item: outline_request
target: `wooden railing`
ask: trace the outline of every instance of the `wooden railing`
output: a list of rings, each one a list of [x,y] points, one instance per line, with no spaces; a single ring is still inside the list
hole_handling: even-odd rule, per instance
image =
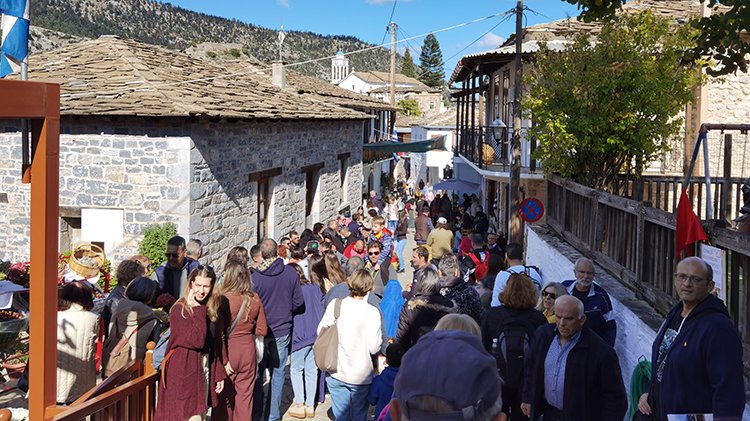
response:
[[[138,360],[132,365],[117,372],[83,395],[69,406],[56,408],[59,412],[52,419],[56,421],[77,421],[85,419],[96,420],[129,420],[152,421],[154,417],[159,372],[153,368],[152,357],[154,343],[150,341],[147,346],[148,350],[143,361]]]
[[[548,178],[547,193],[547,223],[564,239],[635,291],[638,297],[644,299],[662,313],[666,313],[677,301],[672,281],[675,264],[675,233],[676,219],[675,214],[651,207],[641,202],[592,189],[551,174]],[[746,348],[750,350],[750,292],[747,288],[750,277],[750,234],[744,233],[714,225],[708,227],[707,232],[713,246],[722,249],[725,254],[726,269],[720,280],[726,292],[726,304],[731,318],[738,328]],[[750,361],[750,353],[746,353],[746,367]]]
[[[618,178],[613,193],[639,201],[645,202],[655,208],[670,212],[675,212],[683,184],[683,178],[674,176],[655,176],[645,175],[639,180],[623,177]],[[735,219],[742,204],[742,195],[741,188],[746,179],[736,177],[730,178],[712,178],[711,183],[711,199],[714,212],[714,219],[722,219],[731,220]],[[700,177],[694,177],[687,188],[688,195],[696,206],[696,212],[701,220],[711,219],[707,216],[706,202],[706,188],[704,179]]]

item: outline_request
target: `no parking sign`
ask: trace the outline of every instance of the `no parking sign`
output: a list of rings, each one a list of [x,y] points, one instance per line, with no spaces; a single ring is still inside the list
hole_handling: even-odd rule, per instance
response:
[[[519,207],[519,213],[524,221],[531,223],[535,222],[542,218],[544,211],[544,207],[542,203],[539,199],[533,198],[525,198],[521,203]]]

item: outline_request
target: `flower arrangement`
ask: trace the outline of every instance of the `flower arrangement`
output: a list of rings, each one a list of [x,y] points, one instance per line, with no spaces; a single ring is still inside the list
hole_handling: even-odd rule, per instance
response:
[[[30,266],[30,262],[20,262],[12,263],[7,261],[5,262],[0,262],[0,280],[6,279],[14,283],[24,287],[29,287],[30,271],[29,273]]]

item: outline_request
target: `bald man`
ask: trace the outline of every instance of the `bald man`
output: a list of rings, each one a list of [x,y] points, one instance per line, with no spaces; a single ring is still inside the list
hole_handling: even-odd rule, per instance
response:
[[[545,324],[538,328],[534,335],[529,350],[530,354],[524,380],[521,409],[533,421],[543,416],[544,421],[623,421],[627,408],[627,401],[618,358],[614,350],[590,329],[584,328],[587,319],[582,301],[572,296],[567,295],[557,298],[555,305],[556,324]]]
[[[743,349],[737,330],[730,320],[724,303],[712,294],[714,288],[713,271],[705,261],[697,257],[689,257],[679,262],[674,272],[674,286],[680,301],[668,314],[657,335],[652,348],[652,378],[649,392],[640,396],[638,408],[644,414],[656,414],[657,420],[666,420],[668,414],[712,414],[715,420],[741,420],[745,403],[743,376]]]

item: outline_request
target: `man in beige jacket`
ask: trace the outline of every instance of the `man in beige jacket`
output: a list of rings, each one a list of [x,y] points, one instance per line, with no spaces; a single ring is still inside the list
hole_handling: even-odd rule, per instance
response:
[[[426,245],[430,248],[432,263],[436,265],[436,267],[443,255],[448,254],[452,252],[453,236],[453,232],[448,227],[446,218],[439,217],[435,229],[430,232],[427,239]]]

